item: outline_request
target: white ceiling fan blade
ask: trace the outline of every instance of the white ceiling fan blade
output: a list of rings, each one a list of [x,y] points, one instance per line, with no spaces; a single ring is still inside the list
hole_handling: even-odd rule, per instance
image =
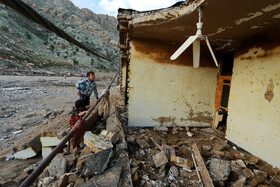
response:
[[[218,68],[218,64],[214,53],[212,49],[209,41],[207,36],[205,36],[205,39],[210,52],[215,63]]]
[[[180,57],[180,54],[184,52],[184,50],[188,48],[198,37],[198,35],[193,35],[195,36],[190,36],[175,52],[170,58],[172,60],[174,60],[178,58],[179,55]]]
[[[193,43],[193,66],[194,68],[198,68],[199,67],[200,57],[200,40],[195,40]]]

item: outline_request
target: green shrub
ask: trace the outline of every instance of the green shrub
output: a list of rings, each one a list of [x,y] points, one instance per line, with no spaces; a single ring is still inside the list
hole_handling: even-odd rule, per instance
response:
[[[94,59],[91,59],[90,65],[91,64],[93,67],[94,63]]]
[[[75,58],[73,59],[74,65],[78,65],[79,63]]]
[[[27,39],[32,39],[32,38],[31,34],[27,31],[26,30],[25,35]]]
[[[1,30],[7,32],[9,32],[9,30],[7,26],[1,26]]]
[[[50,46],[50,50],[53,51],[54,51],[54,45],[52,43]]]

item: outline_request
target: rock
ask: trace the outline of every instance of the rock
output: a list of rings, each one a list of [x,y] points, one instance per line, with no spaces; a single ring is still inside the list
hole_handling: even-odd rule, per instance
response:
[[[247,177],[242,177],[242,178],[233,183],[231,187],[244,187],[245,186],[246,178]]]
[[[100,135],[108,139],[110,142],[115,143],[117,140],[119,136],[120,135],[116,132],[111,132],[106,130],[102,130],[102,133],[101,131]]]
[[[80,183],[81,185],[84,181],[84,179],[83,178],[78,178],[75,183],[75,187],[79,185]]]
[[[65,158],[64,159],[63,154],[59,154],[57,155],[56,155],[49,166],[48,171],[50,175],[50,176],[54,176],[58,178],[63,175],[66,171],[67,167],[67,162]]]
[[[147,140],[142,139],[138,139],[136,140],[138,144],[139,144],[142,149],[144,149],[150,147],[150,144],[145,141]]]
[[[213,181],[226,181],[228,178],[231,171],[231,167],[229,162],[228,161],[215,158],[211,160],[209,168],[209,173]]]
[[[132,143],[136,140],[135,139],[133,136],[128,136],[126,139],[127,142]]]
[[[162,151],[153,156],[153,159],[156,166],[157,167],[164,165],[169,162],[168,161],[168,160],[164,152],[165,151]]]
[[[67,170],[71,170],[69,169],[73,166],[76,159],[75,155],[73,154],[68,154],[70,155],[66,155],[64,156],[67,162]]]
[[[86,131],[86,133],[84,135],[84,142],[92,151],[96,153],[103,150],[111,148],[113,148],[113,146],[111,142],[107,141],[106,141],[100,137],[96,135],[91,133],[90,131]]]
[[[249,163],[257,164],[259,162],[259,158],[252,156],[249,160],[248,159]]]
[[[253,179],[250,183],[251,186],[254,187],[258,185],[258,183],[256,179]]]
[[[37,166],[36,162],[35,164],[30,165],[24,169],[24,173],[25,172],[29,174],[31,174],[33,170],[35,170]]]
[[[17,152],[14,154],[14,158],[19,159],[26,159],[31,158],[37,155],[37,153],[30,147],[27,148]]]
[[[192,137],[193,135],[193,133],[189,131],[186,133],[189,137]]]
[[[179,175],[179,174],[178,170],[176,166],[172,166],[170,169],[170,171],[174,177],[180,176]]]
[[[118,164],[113,167],[109,169],[103,173],[98,175],[93,176],[91,179],[76,186],[79,187],[90,187],[94,186],[99,187],[117,187],[119,186],[119,182],[122,169],[122,168],[121,164]]]
[[[215,145],[213,148],[213,150],[220,151],[222,151],[230,147],[231,146],[229,146],[227,141],[223,141],[219,142],[216,144]]]
[[[71,183],[75,184],[75,182],[76,182],[78,178],[76,174],[74,173],[68,173],[68,182]]]
[[[65,174],[64,175],[60,177],[58,184],[59,187],[67,187],[68,183],[69,175]]]
[[[257,184],[263,183],[266,179],[264,177],[260,176],[256,177],[255,180],[259,183]]]
[[[42,155],[43,159],[47,157],[52,151],[53,150],[52,147],[43,147],[42,150]]]
[[[154,126],[154,130],[157,131],[162,131],[167,132],[168,130],[169,129],[165,126]]]
[[[267,172],[255,169],[254,168],[253,172],[257,177],[260,176],[266,178],[267,178],[268,174],[267,176]]]
[[[146,133],[146,130],[144,129],[140,129],[139,133],[140,131],[140,134],[142,134]]]
[[[86,170],[85,175],[87,176],[91,176],[102,173],[107,168],[109,161],[113,154],[113,152],[112,148],[110,148],[103,151],[101,151],[95,154],[92,154],[89,158],[87,162]]]
[[[147,181],[149,180],[149,178],[147,174],[145,174],[145,176],[144,174],[142,178]]]
[[[139,176],[139,171],[135,171],[135,172],[132,179],[133,181],[133,183],[138,183],[140,179]]]
[[[44,185],[47,185],[54,181],[56,179],[53,177],[46,177],[42,179],[41,180]]]
[[[118,126],[115,120],[116,116],[114,113],[113,115],[112,115],[107,118],[106,125],[106,130],[112,132],[113,132],[117,131],[118,127],[117,129]]]
[[[122,142],[118,144],[117,144],[116,148],[121,149],[127,149],[127,144],[126,144]]]
[[[251,180],[254,178],[254,174],[250,169],[246,167],[247,168],[243,169],[243,173],[245,177]]]
[[[204,145],[203,144],[202,149],[209,151],[211,150],[211,146],[208,146]]]
[[[59,137],[54,136],[50,137],[52,136],[42,136],[41,135],[40,140],[42,144],[42,147],[46,147],[57,146],[60,142],[61,140],[57,138]]]
[[[271,179],[270,182],[271,184],[277,187],[280,187],[280,180],[276,179]]]
[[[236,160],[236,162],[242,169],[246,168],[246,166],[244,162],[240,159]]]
[[[182,167],[187,170],[191,170],[191,169],[194,165],[193,161],[183,158],[176,156],[171,156],[171,162],[173,162],[178,166]]]

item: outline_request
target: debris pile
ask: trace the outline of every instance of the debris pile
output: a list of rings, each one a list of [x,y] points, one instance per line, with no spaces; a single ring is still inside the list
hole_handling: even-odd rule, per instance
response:
[[[105,122],[102,120],[98,121],[97,125],[89,131],[86,131],[84,137],[84,148],[77,153],[68,152],[67,148],[64,148],[63,152],[57,155],[48,166],[33,185],[36,186],[43,187],[47,186],[54,187],[75,186],[79,187],[94,186],[126,186],[132,186],[131,173],[129,165],[129,158],[126,150],[127,146],[122,125],[116,114],[112,114]],[[36,167],[36,166],[26,168],[25,172],[31,173]]]
[[[205,129],[174,127],[170,129],[161,127],[156,127],[153,129],[149,128],[145,129],[129,129],[126,138],[128,145],[133,182],[134,186],[224,186],[266,186],[279,185],[280,177],[280,170],[275,168],[256,157],[242,150],[237,149],[237,147],[231,144],[225,139],[223,134],[210,128]]]

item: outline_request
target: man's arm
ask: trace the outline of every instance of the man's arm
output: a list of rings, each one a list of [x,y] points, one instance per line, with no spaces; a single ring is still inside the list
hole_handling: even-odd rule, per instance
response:
[[[78,90],[78,96],[82,95],[81,94],[81,90],[82,90],[80,86],[80,85],[85,83],[86,81],[86,79],[83,80],[78,82],[77,81],[76,87]]]

